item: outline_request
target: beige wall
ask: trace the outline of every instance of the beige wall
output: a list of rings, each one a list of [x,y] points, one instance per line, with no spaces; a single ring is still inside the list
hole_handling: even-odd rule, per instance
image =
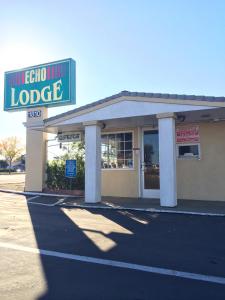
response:
[[[36,131],[27,129],[26,141],[26,150],[27,148],[26,157],[26,172],[25,187],[25,191],[29,191],[42,192],[44,185],[45,178],[46,158],[46,144],[47,134],[40,131]]]
[[[133,155],[134,159],[134,169],[130,170],[122,170],[124,169],[118,170],[114,169],[110,170],[111,169],[102,170],[102,196],[109,196],[132,197],[138,197],[138,179],[139,181],[138,174],[138,156],[134,151]],[[138,130],[136,129],[128,129],[125,131],[133,131],[133,147],[138,147]],[[122,130],[117,130],[118,132],[122,132]]]
[[[45,180],[46,158],[46,144],[47,134],[41,131],[34,130],[30,129],[35,125],[43,126],[43,119],[47,117],[47,108],[41,108],[30,109],[27,111],[37,110],[41,110],[41,116],[36,118],[27,118],[26,128],[26,170],[25,187],[25,191],[32,191],[41,192],[43,189]]]
[[[225,122],[212,122],[208,123],[203,123],[199,124],[200,138],[200,142],[201,160],[192,159],[182,160],[177,159],[177,177],[178,199],[211,200],[218,200],[225,201]],[[138,155],[134,154],[134,170],[102,170],[102,196],[138,197],[138,184],[139,180],[138,165]],[[134,147],[138,147],[138,132],[136,128],[134,131]]]
[[[225,200],[225,122],[200,123],[199,127],[200,135],[201,159],[199,160],[177,160],[177,176],[178,198],[179,199],[214,200]]]
[[[199,123],[201,156],[200,160],[193,159],[181,160],[177,159],[177,177],[178,199],[214,200],[218,200],[225,201],[225,122]],[[45,146],[46,134],[40,131],[33,131],[27,127],[27,149],[26,166],[27,170],[26,177],[26,185],[25,189],[28,191],[41,191],[43,187],[45,172],[45,157],[46,151]],[[102,196],[108,196],[133,197],[139,197],[139,174],[138,170],[139,166],[138,161],[139,155],[133,152],[134,162],[134,168],[130,170],[125,170],[107,169],[102,171]],[[133,147],[138,148],[138,128],[133,129],[128,129],[124,131],[133,131]],[[28,127],[34,125],[31,123],[39,120],[29,120]],[[123,131],[118,128],[117,132]],[[43,110],[43,115],[47,113]]]

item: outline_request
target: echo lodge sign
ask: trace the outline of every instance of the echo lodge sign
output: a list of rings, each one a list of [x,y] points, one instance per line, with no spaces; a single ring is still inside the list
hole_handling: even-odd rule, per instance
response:
[[[67,59],[50,63],[27,68],[20,70],[5,72],[4,89],[4,110],[9,111],[18,110],[22,110],[33,107],[48,106],[54,106],[70,104],[75,104],[75,61],[71,59]]]

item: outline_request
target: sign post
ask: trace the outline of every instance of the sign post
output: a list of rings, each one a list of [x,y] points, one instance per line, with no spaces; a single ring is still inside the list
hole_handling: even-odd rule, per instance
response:
[[[77,171],[77,161],[75,160],[66,160],[65,173],[65,177],[70,178],[70,191],[72,188],[72,179],[76,177]]]

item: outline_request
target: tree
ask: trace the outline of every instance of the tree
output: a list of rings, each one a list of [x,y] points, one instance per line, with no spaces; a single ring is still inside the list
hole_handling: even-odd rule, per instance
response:
[[[9,166],[9,175],[11,172],[12,162],[16,160],[22,154],[23,150],[23,148],[19,140],[16,136],[12,136],[14,137],[9,137],[1,140],[0,143],[0,154],[4,157],[7,162]]]

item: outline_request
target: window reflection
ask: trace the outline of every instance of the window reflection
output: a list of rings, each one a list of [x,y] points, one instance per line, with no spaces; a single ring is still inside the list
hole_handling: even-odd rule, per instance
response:
[[[117,133],[113,134],[106,134],[102,135],[102,142],[101,146],[102,158],[102,168],[133,168],[133,150],[132,133]]]
[[[145,131],[144,134],[144,188],[147,189],[159,189],[159,146],[158,135],[158,131]]]

